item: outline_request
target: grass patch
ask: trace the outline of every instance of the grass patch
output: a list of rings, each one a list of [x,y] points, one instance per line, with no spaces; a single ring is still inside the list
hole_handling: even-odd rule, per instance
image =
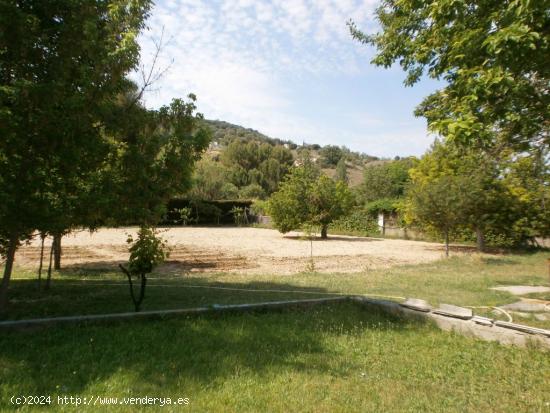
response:
[[[520,298],[507,292],[491,290],[491,287],[506,285],[549,285],[546,265],[547,251],[529,254],[505,255],[475,255],[457,256],[427,264],[403,266],[382,270],[370,270],[353,274],[298,274],[289,276],[256,274],[193,274],[167,275],[160,272],[154,273],[148,284],[143,310],[183,308],[216,304],[231,304],[292,299],[325,297],[329,293],[364,294],[423,298],[435,305],[442,303],[470,306],[494,306],[514,302]],[[50,293],[38,292],[35,280],[25,279],[35,277],[33,273],[17,269],[10,288],[10,309],[5,317],[11,319],[36,317],[133,311],[127,283],[121,273],[116,271],[68,270],[55,274]],[[550,321],[516,320],[550,329]],[[217,287],[222,289],[187,288],[191,285]],[[266,290],[282,290],[286,292],[274,292]],[[237,291],[255,289],[262,291]]]
[[[303,310],[225,315],[208,315],[161,321],[145,321],[103,326],[64,327],[35,333],[9,333],[0,335],[0,410],[10,409],[9,398],[14,394],[39,394],[56,396],[159,397],[189,397],[189,411],[292,411],[315,412],[403,411],[490,412],[544,411],[549,408],[550,360],[547,354],[534,349],[521,349],[482,342],[437,330],[430,325],[400,319],[365,309],[353,303],[340,303]],[[137,411],[136,406],[113,406],[100,409],[108,411]],[[72,411],[95,411],[97,407],[80,406],[66,409]],[[182,411],[186,408],[170,408],[166,411]],[[59,406],[52,405],[52,410],[59,411]]]

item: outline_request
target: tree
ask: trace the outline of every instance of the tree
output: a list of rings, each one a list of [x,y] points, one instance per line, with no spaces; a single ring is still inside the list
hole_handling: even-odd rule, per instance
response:
[[[403,197],[406,186],[410,180],[409,175],[409,171],[418,161],[414,158],[404,158],[404,159],[389,161],[380,164],[370,165],[366,166],[363,173],[363,181],[359,189],[363,201],[369,203],[381,199],[397,199]]]
[[[342,182],[336,182],[324,175],[320,175],[319,170],[310,163],[305,163],[304,165],[294,168],[286,179],[281,185],[279,190],[271,196],[268,208],[275,227],[282,233],[301,228],[305,225],[321,227],[321,238],[326,239],[329,224],[349,211],[352,203],[352,196],[346,184]]]
[[[436,142],[432,148],[411,171],[412,183],[411,190],[413,194],[424,188],[428,190],[442,179],[449,179],[456,184],[449,186],[449,194],[441,194],[447,197],[454,197],[454,203],[457,208],[455,215],[461,218],[455,229],[459,228],[472,231],[476,236],[479,250],[484,251],[486,235],[508,240],[511,244],[523,243],[535,233],[536,219],[529,223],[525,218],[545,212],[540,210],[541,205],[536,202],[534,206],[518,197],[518,190],[511,186],[510,181],[515,179],[514,166],[522,161],[505,152],[496,157],[491,154],[443,143]],[[528,191],[534,199],[540,199],[540,195]],[[413,198],[420,197],[416,194]],[[456,195],[451,193],[457,191]]]
[[[463,188],[462,185],[465,182],[456,176],[448,175],[443,175],[432,180],[424,182],[420,182],[410,188],[408,192],[407,214],[409,222],[413,222],[425,226],[430,227],[442,233],[445,241],[445,251],[447,258],[449,255],[449,236],[452,231],[458,228],[463,221],[461,200],[460,195]]]
[[[222,153],[221,158],[221,163],[230,171],[225,177],[240,190],[251,185],[260,185],[266,194],[270,194],[277,190],[279,183],[288,172],[293,163],[293,156],[291,151],[281,145],[273,146],[267,143],[261,143],[257,141],[251,141],[247,142],[243,140],[238,139],[232,141]]]
[[[239,189],[228,180],[229,170],[226,166],[221,163],[208,159],[201,159],[196,165],[195,171],[193,175],[193,185],[188,194],[189,197],[198,199],[207,200],[236,199]]]
[[[0,224],[6,261],[0,292],[0,311],[4,310],[7,302],[7,294],[16,249],[21,241],[29,238],[34,230],[58,230],[66,225],[63,209],[69,205],[68,217],[81,205],[76,194],[85,187],[86,177],[98,170],[108,153],[109,145],[103,133],[103,118],[107,108],[120,90],[126,75],[138,64],[139,48],[136,37],[143,28],[151,6],[149,0],[125,1],[74,1],[61,0],[49,2],[0,2],[0,137]]]
[[[319,152],[321,157],[321,161],[323,165],[328,166],[326,167],[336,166],[340,160],[343,156],[343,150],[337,146],[333,145],[328,145],[321,148]]]
[[[435,1],[395,0],[384,0],[376,12],[382,30],[374,35],[365,35],[350,21],[351,32],[354,38],[377,49],[377,53],[372,60],[373,64],[387,68],[397,61],[407,73],[405,85],[413,85],[425,74],[432,78],[445,81],[446,86],[425,98],[415,113],[426,117],[430,130],[463,144],[479,147],[508,146],[519,152],[527,150],[535,152],[550,145],[550,118],[549,103],[550,66],[548,62],[550,42],[550,19],[548,0],[530,1],[517,0],[481,2],[473,0]]]
[[[156,110],[147,110],[137,101],[131,108],[123,104],[119,107],[121,123],[115,125],[110,132],[116,148],[102,172],[102,183],[97,188],[97,197],[105,200],[103,211],[103,219],[117,224],[138,223],[145,226],[155,226],[165,213],[168,200],[175,195],[186,192],[191,186],[195,162],[199,160],[210,141],[211,136],[209,130],[201,126],[202,114],[196,112],[196,95],[190,94],[187,101],[175,99],[168,105]],[[117,117],[117,111],[112,114]]]
[[[128,278],[130,290],[130,294],[135,307],[135,311],[139,312],[144,299],[147,280],[147,274],[151,273],[155,267],[162,263],[168,255],[166,243],[157,233],[153,228],[142,226],[139,230],[135,242],[131,234],[126,241],[130,244],[129,250],[130,254],[128,269],[120,263],[120,268]],[[140,283],[139,295],[136,297],[133,285],[133,278],[137,278]]]
[[[348,176],[346,163],[345,158],[342,157],[338,162],[336,166],[335,180],[338,181],[345,182],[343,183],[348,184],[349,178]]]

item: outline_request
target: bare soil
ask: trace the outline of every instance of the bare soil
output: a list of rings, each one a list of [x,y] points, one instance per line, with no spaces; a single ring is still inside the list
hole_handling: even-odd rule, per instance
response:
[[[227,272],[281,274],[291,274],[306,271],[310,263],[311,245],[313,249],[313,258],[316,272],[341,273],[360,272],[372,269],[387,268],[397,265],[425,263],[441,259],[444,253],[442,244],[414,241],[330,235],[328,240],[315,239],[312,243],[297,233],[281,234],[275,230],[252,228],[218,227],[180,227],[161,229],[162,237],[166,239],[171,249],[170,258],[162,268],[163,272]],[[93,233],[78,231],[63,237],[63,267],[95,268],[112,267],[128,259],[126,239],[129,234],[135,235],[137,228],[104,228]],[[39,241],[36,237],[29,245],[21,247],[15,259],[19,266],[37,268],[40,249]],[[46,240],[45,259],[47,263],[47,253],[50,240]]]

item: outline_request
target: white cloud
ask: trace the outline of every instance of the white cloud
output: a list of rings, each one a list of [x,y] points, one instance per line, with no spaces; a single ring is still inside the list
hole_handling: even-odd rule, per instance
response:
[[[367,49],[351,39],[346,23],[351,17],[361,27],[370,30],[376,26],[371,16],[377,0],[275,0],[271,1],[249,0],[222,0],[215,2],[203,0],[159,0],[148,23],[150,30],[141,37],[142,57],[145,65],[150,64],[154,49],[149,37],[158,37],[164,27],[166,43],[159,66],[164,67],[174,60],[170,70],[156,87],[161,91],[146,95],[146,104],[155,107],[168,103],[172,97],[183,97],[192,92],[198,96],[198,106],[207,118],[217,118],[257,129],[271,136],[326,144],[334,142],[335,133],[343,132],[322,120],[316,121],[296,110],[295,91],[289,89],[289,78],[293,80],[326,76],[345,76],[359,73],[368,66]],[[351,115],[360,121],[351,123],[355,129],[345,132],[347,146],[384,156],[388,143],[397,148],[408,142],[414,147],[416,140],[422,133],[419,129],[405,139],[389,134],[372,139],[366,139],[356,131],[379,125],[383,120],[365,116],[360,112]]]

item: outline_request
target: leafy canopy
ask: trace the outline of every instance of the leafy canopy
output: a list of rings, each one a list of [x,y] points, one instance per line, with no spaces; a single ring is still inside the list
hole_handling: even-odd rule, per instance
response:
[[[350,21],[351,34],[363,43],[372,45],[378,50],[371,63],[388,68],[397,61],[407,73],[406,85],[415,84],[425,74],[432,78],[444,81],[446,85],[423,100],[416,113],[427,118],[430,130],[463,144],[481,146],[493,145],[495,140],[521,151],[539,149],[550,144],[549,128],[550,122],[549,63],[550,25],[549,0],[513,0],[493,1],[463,0],[384,0],[376,12],[382,30],[372,35],[364,34]]]
[[[326,237],[327,226],[332,222],[348,212],[353,202],[351,193],[345,183],[341,181],[336,182],[325,175],[321,175],[318,169],[306,161],[304,165],[294,168],[281,185],[279,190],[270,197],[268,209],[275,226],[280,232],[284,233],[307,226],[320,226],[322,230],[322,236]]]

